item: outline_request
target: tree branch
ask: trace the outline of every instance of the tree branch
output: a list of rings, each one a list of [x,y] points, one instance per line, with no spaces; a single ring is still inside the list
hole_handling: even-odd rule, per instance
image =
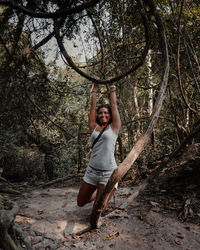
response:
[[[82,11],[93,7],[102,0],[92,0],[88,2],[82,4],[72,8],[67,9],[63,11],[49,12],[51,13],[43,12],[35,12],[30,10],[22,5],[17,4],[15,1],[11,0],[7,1],[1,0],[0,3],[2,5],[8,6],[21,12],[32,17],[41,18],[53,18],[66,17],[66,16],[82,12]]]
[[[104,53],[104,49],[101,37],[100,36],[99,32],[97,28],[96,24],[90,11],[87,11],[88,15],[90,18],[95,29],[99,42],[101,50],[101,72],[103,75],[104,71],[104,59],[105,61],[104,57],[105,59]]]
[[[178,30],[177,47],[177,69],[178,81],[181,94],[183,100],[187,108],[189,108],[192,112],[196,113],[197,111],[191,108],[187,102],[187,101],[184,94],[181,78],[180,67],[180,38],[181,22],[182,12],[183,10],[184,0],[182,0],[181,3],[180,11],[179,15],[178,24]]]
[[[52,32],[48,35],[38,43],[32,47],[34,48],[32,49],[36,49],[36,50],[40,47],[47,43],[55,34],[56,33]]]

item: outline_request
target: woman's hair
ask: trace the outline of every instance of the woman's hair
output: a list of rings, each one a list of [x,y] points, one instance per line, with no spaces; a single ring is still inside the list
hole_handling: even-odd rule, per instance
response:
[[[101,124],[98,118],[98,114],[100,109],[103,108],[107,108],[109,113],[111,117],[108,123],[109,125],[112,121],[112,113],[111,108],[109,104],[101,104],[101,105],[97,107],[97,114],[96,121],[98,125],[102,125]]]

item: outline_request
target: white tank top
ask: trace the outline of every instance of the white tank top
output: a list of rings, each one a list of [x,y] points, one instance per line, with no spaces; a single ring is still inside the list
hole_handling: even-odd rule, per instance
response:
[[[112,170],[116,168],[117,166],[114,155],[116,141],[118,136],[117,135],[112,129],[110,125],[109,125],[108,129],[104,131],[100,138],[94,146],[90,157],[89,165],[94,168],[96,169],[103,170]],[[97,126],[92,133],[91,136],[91,141],[93,144],[93,142],[100,132],[96,131]]]

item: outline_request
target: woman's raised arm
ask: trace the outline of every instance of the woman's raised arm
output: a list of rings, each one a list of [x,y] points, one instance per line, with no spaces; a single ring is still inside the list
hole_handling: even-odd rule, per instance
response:
[[[97,96],[98,88],[98,84],[93,83],[93,85],[91,89],[91,103],[89,115],[88,123],[90,131],[91,132],[93,131],[96,125],[96,112]]]
[[[118,136],[121,126],[121,121],[119,113],[117,106],[116,88],[117,87],[113,84],[111,84],[110,87],[110,103],[112,114],[112,128]]]

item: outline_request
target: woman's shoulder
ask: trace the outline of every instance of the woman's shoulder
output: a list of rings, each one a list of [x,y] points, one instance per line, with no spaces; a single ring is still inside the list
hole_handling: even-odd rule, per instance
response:
[[[112,122],[109,126],[113,133],[118,137],[119,131],[114,128],[112,124]]]
[[[95,132],[98,126],[98,124],[97,123],[89,127],[91,134],[92,132],[93,134],[94,130]]]

